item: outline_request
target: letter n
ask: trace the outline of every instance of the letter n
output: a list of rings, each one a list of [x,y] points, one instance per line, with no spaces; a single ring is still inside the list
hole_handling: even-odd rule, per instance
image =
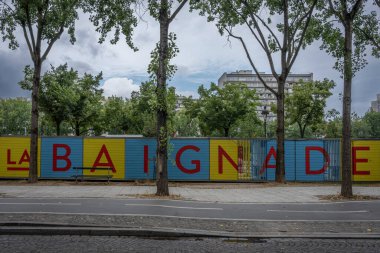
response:
[[[225,157],[229,163],[233,166],[234,169],[238,171],[238,164],[233,161],[233,160],[225,150],[220,146],[218,146],[218,172],[219,174],[223,174],[223,157]]]

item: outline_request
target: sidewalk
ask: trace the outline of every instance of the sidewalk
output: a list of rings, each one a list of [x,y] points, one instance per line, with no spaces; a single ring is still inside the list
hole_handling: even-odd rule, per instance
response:
[[[340,193],[340,185],[331,185],[299,184],[293,185],[289,184],[284,186],[259,184],[219,184],[208,183],[200,184],[178,183],[174,186],[170,187],[170,194],[177,198],[185,200],[215,202],[242,203],[265,203],[324,202],[327,200],[321,200],[319,196],[336,195]],[[91,185],[79,183],[68,183],[68,185],[51,185],[55,183],[50,181],[50,185],[31,185],[26,183],[22,184],[0,184],[0,197],[35,198],[131,198],[148,197],[155,194],[156,190],[156,186],[144,186],[111,184],[97,183]],[[380,197],[380,187],[378,184],[371,186],[354,186],[353,191],[355,195],[363,195]]]

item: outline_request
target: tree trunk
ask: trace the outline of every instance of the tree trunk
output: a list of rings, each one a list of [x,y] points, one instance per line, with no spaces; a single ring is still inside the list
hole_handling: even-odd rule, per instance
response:
[[[343,117],[342,140],[342,176],[341,195],[345,197],[352,197],[352,189],[351,166],[351,97],[352,75],[352,31],[353,33],[352,25],[352,21],[346,21],[345,28],[345,35],[344,58],[344,74],[343,109]]]
[[[280,77],[278,82],[278,86],[277,109],[277,147],[276,166],[276,170],[275,181],[280,183],[284,183],[285,181],[285,172],[284,149],[284,141],[285,137],[284,124],[284,93],[285,79],[282,77]]]
[[[38,52],[38,55],[34,61],[34,73],[33,77],[32,100],[31,123],[31,128],[30,151],[30,156],[29,177],[29,183],[36,183],[38,180],[38,124],[39,114],[38,107],[39,91],[40,83],[41,69],[42,63]]]
[[[229,128],[224,128],[224,137],[228,137],[229,135]]]
[[[306,127],[306,125],[302,127],[303,126],[299,125],[300,127],[300,138],[304,138]]]
[[[60,129],[61,121],[56,121],[56,135],[59,136],[60,136]]]
[[[158,105],[157,110],[157,157],[156,161],[157,165],[156,178],[156,182],[157,188],[156,195],[163,196],[169,196],[167,165],[167,156],[168,136],[167,119],[168,115],[167,108],[167,89],[166,87],[167,75],[168,45],[169,16],[168,9],[168,0],[161,0],[160,14],[159,18],[160,24],[160,32],[159,55],[159,63],[157,77],[157,87],[156,92]]]
[[[75,124],[75,132],[76,136],[80,136],[80,126],[78,121],[76,121]]]

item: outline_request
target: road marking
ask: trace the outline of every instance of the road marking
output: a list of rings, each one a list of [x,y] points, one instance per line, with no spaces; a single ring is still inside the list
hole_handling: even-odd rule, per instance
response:
[[[347,211],[336,211],[318,210],[267,210],[267,212],[273,212],[290,213],[366,213],[369,211],[365,210]]]
[[[0,205],[61,205],[74,206],[78,206],[82,204],[80,203],[58,203],[60,202],[56,203],[14,203],[8,202],[10,203],[3,202],[1,203],[0,201]]]
[[[154,204],[125,204],[125,206],[138,206],[155,207],[171,208],[184,209],[202,210],[223,210],[223,208],[211,208],[195,207],[177,206],[160,205]]]
[[[336,218],[328,220],[329,219],[323,220],[324,219],[312,220],[308,220],[302,219],[298,220],[292,219],[287,220],[271,219],[266,219],[232,218],[227,218],[205,217],[178,216],[172,215],[164,215],[142,214],[131,214],[125,213],[127,214],[119,213],[78,213],[56,212],[16,212],[1,212],[0,210],[0,214],[10,215],[19,214],[24,214],[26,215],[31,214],[35,214],[39,215],[43,214],[60,215],[78,215],[85,216],[83,215],[92,216],[118,216],[123,217],[121,216],[130,217],[151,217],[172,218],[183,219],[206,220],[210,220],[233,221],[242,221],[265,222],[326,222],[330,223],[353,222],[379,222],[380,224],[380,219],[358,220],[337,220]]]

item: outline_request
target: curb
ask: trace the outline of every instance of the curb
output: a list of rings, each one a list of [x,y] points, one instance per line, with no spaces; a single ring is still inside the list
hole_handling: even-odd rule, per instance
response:
[[[44,236],[61,235],[72,235],[95,236],[125,236],[148,237],[205,237],[228,238],[258,238],[262,239],[267,238],[292,238],[325,239],[380,239],[380,233],[320,233],[302,234],[278,232],[276,233],[261,233],[239,232],[213,231],[202,230],[182,229],[158,228],[144,228],[140,227],[126,228],[102,227],[85,227],[63,226],[57,226],[52,224],[49,226],[34,226],[30,224],[23,226],[20,225],[0,226],[0,235],[40,235]]]

